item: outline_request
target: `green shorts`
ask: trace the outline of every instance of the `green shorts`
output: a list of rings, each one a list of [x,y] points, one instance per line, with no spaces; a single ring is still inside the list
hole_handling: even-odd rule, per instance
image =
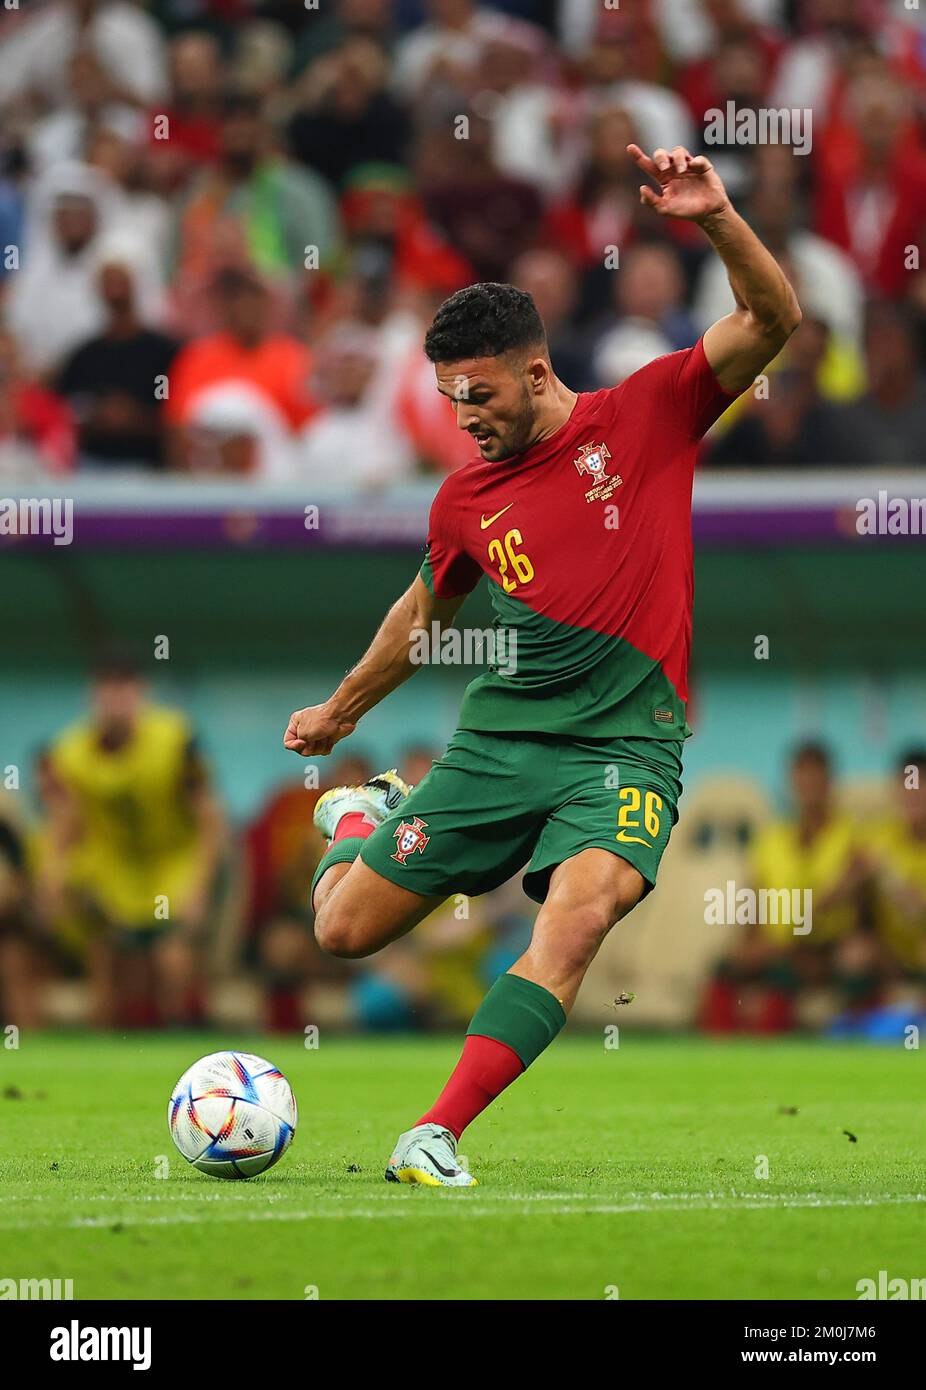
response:
[[[572,739],[536,734],[516,735],[458,729],[445,754],[400,807],[363,844],[361,860],[384,877],[423,896],[478,895],[499,887],[527,863],[523,889],[536,902],[544,902],[554,868],[589,847],[608,850],[636,867],[651,890],[677,813],[681,789],[681,743],[647,738]]]

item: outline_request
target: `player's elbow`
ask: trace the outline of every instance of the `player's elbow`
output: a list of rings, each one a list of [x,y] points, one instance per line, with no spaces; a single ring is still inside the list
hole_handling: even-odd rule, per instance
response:
[[[771,316],[772,332],[781,338],[782,346],[801,324],[803,316],[799,302],[791,285],[786,283],[786,292],[781,301],[776,307],[776,312]]]
[[[788,300],[781,316],[781,327],[786,339],[792,335],[801,324],[803,317],[801,306],[794,291],[789,287],[790,292]]]
[[[795,295],[791,292],[789,298],[759,315],[752,313],[751,318],[751,329],[757,340],[761,340],[769,361],[781,350],[802,322],[802,311]]]

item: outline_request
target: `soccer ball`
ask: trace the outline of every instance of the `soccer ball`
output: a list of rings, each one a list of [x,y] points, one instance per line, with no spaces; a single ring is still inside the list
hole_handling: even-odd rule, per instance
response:
[[[212,1176],[231,1179],[248,1178],[266,1171],[278,1161],[292,1141],[297,1120],[296,1102],[288,1081],[276,1067],[257,1055],[227,1050],[198,1059],[181,1077],[172,1092],[168,1110],[169,1130],[180,1153],[195,1167]]]

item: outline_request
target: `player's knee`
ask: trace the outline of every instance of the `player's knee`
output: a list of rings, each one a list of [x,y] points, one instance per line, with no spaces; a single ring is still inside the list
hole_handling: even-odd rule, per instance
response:
[[[356,914],[338,910],[336,903],[332,902],[330,906],[324,905],[316,917],[315,928],[315,938],[321,950],[327,954],[343,958],[361,958],[373,953],[375,946],[371,943],[363,922]]]
[[[613,923],[611,912],[605,904],[590,903],[574,909],[564,916],[559,934],[562,950],[566,962],[577,968],[587,965],[594,957]]]

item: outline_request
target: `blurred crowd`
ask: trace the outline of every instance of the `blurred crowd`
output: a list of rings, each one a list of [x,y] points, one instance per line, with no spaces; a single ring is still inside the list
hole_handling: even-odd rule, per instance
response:
[[[659,354],[687,346],[733,303],[722,268],[697,227],[658,218],[638,204],[639,176],[624,147],[684,144],[713,158],[735,201],[794,278],[805,321],[773,368],[773,386],[731,409],[705,445],[705,466],[918,465],[926,420],[926,273],[919,266],[926,219],[926,47],[920,8],[880,0],[422,0],[36,0],[0,12],[0,472],[141,469],[381,487],[423,471],[442,475],[470,457],[420,349],[424,326],[444,296],[475,279],[506,279],[532,292],[548,327],[555,370],[579,391],[612,385]],[[812,147],[803,154],[784,144],[706,143],[711,109],[811,111]]]
[[[492,981],[524,952],[536,911],[515,879],[483,897],[452,896],[413,932],[367,960],[345,961],[322,955],[314,941],[308,887],[325,845],[311,821],[316,799],[331,785],[363,781],[377,770],[357,751],[305,768],[305,776],[281,783],[247,824],[232,824],[184,713],[152,702],[133,663],[115,654],[96,669],[85,716],[37,752],[18,789],[0,793],[0,1022],[29,1027],[70,1021],[119,1028],[257,1022],[275,1030],[301,1032],[309,1025],[378,1030],[408,1030],[465,1024]],[[670,957],[686,944],[676,938],[695,929],[715,946],[690,986],[681,1021],[714,1032],[782,1033],[795,1029],[863,1033],[926,1014],[926,749],[906,750],[888,774],[886,786],[847,813],[826,747],[806,743],[793,753],[789,805],[782,815],[741,826],[749,880],[733,886],[802,902],[799,932],[790,909],[740,918],[685,927],[667,879],[655,895],[660,918],[675,925],[666,945]],[[403,777],[418,783],[442,750],[408,746],[397,760]],[[711,852],[699,834],[688,849],[689,857]],[[618,926],[602,954],[627,930]],[[601,1022],[596,1006],[584,1020]]]

